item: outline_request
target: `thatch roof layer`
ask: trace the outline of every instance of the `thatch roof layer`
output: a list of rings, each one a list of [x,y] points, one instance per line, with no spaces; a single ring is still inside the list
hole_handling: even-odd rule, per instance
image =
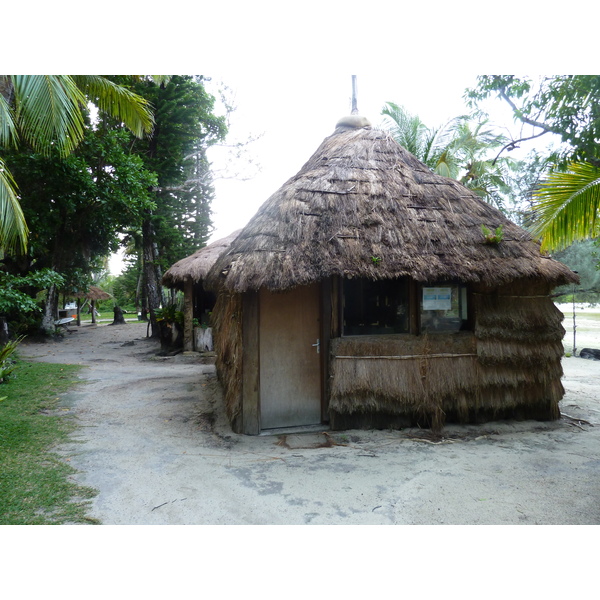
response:
[[[186,279],[190,278],[196,283],[204,280],[208,272],[215,262],[221,253],[225,251],[240,232],[241,230],[236,231],[225,237],[215,241],[208,245],[198,250],[191,255],[173,264],[164,274],[162,278],[162,282],[166,287],[182,289]]]
[[[111,295],[100,288],[95,286],[89,286],[88,291],[72,295],[77,298],[84,298],[96,301],[101,300],[105,300],[111,298]]]
[[[321,280],[333,275],[378,279],[408,276],[423,282],[450,280],[498,285],[520,278],[540,278],[553,286],[577,281],[577,276],[565,266],[541,254],[539,244],[526,232],[457,181],[434,174],[387,133],[367,127],[357,128],[342,126],[326,139],[302,169],[267,200],[227,250],[221,254],[207,276],[207,285],[215,287],[221,282],[234,293],[260,289],[283,290]],[[481,225],[493,230],[503,227],[503,242],[486,245]]]

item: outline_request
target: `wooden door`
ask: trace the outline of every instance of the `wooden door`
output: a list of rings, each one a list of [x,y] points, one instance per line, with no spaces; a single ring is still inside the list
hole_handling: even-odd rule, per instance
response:
[[[259,298],[260,304],[260,328],[259,332],[261,429],[266,429],[317,424],[321,422],[321,359],[318,343],[320,335],[319,312],[319,284],[296,288],[287,292],[277,293],[261,290]]]

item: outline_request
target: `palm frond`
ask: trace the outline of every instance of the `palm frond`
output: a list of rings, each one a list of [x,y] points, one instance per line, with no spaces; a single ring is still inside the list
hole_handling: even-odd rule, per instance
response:
[[[600,233],[600,169],[586,162],[570,163],[566,172],[553,171],[534,194],[535,200],[532,233],[542,239],[542,247],[551,250],[566,248],[575,241],[597,237]]]
[[[382,110],[381,114],[389,118],[388,124],[390,133],[396,141],[413,155],[433,169],[435,166],[435,159],[432,160],[432,156],[436,142],[436,138],[439,132],[438,130],[430,130],[421,120],[418,116],[414,116],[410,114],[402,107],[389,101]]]
[[[0,146],[16,146],[17,138],[17,130],[13,119],[12,112],[9,105],[0,93]]]
[[[86,102],[85,97],[70,76],[58,75],[16,75],[12,77],[14,86],[16,123],[25,140],[36,150],[47,155],[54,147],[62,157],[68,155],[84,137],[84,124],[81,108]]]
[[[117,84],[102,76],[85,75],[72,77],[84,94],[88,97],[90,101],[97,105],[98,109],[120,120],[137,137],[141,138],[144,134],[151,131],[154,123],[153,116],[149,102],[137,94],[126,88]]]
[[[459,171],[459,164],[455,156],[447,146],[436,158],[436,163],[434,168],[434,172],[445,177],[456,179]]]
[[[0,249],[7,252],[11,252],[18,251],[25,252],[27,246],[28,230],[24,215],[20,206],[16,189],[16,185],[12,176],[5,166],[4,162],[0,157]]]

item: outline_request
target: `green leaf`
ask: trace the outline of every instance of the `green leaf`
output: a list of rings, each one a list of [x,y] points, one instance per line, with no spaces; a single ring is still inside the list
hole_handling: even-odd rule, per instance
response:
[[[566,248],[575,241],[596,237],[600,234],[599,212],[600,208],[600,169],[586,162],[570,163],[566,172],[558,171],[551,172],[534,195],[536,202],[534,206],[534,222],[531,232],[542,239],[542,248],[555,250]]]
[[[17,132],[16,125],[14,122],[10,107],[1,93],[0,95],[0,146],[11,146],[16,147],[17,143]]]
[[[151,131],[154,123],[150,105],[147,100],[124,87],[118,85],[103,77],[97,76],[73,76],[74,81],[92,102],[97,105],[100,110],[122,121],[132,132],[138,138]]]
[[[10,252],[18,251],[25,252],[27,247],[28,229],[18,198],[16,184],[10,172],[6,169],[4,161],[0,157],[0,249]]]
[[[12,79],[14,85],[16,122],[23,137],[34,149],[47,156],[55,148],[61,157],[68,155],[82,139],[84,134],[84,122],[81,108],[86,105],[86,99],[70,76],[58,75],[13,75]]]

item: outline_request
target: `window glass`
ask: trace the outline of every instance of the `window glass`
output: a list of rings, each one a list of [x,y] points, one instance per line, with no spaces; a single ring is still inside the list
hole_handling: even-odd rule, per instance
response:
[[[363,279],[345,279],[343,283],[343,335],[359,335],[405,333],[409,331],[409,297],[407,280],[384,280],[374,281]]]
[[[458,331],[467,328],[467,287],[459,284],[438,284],[431,286],[423,286],[421,297],[421,332],[449,332]]]

